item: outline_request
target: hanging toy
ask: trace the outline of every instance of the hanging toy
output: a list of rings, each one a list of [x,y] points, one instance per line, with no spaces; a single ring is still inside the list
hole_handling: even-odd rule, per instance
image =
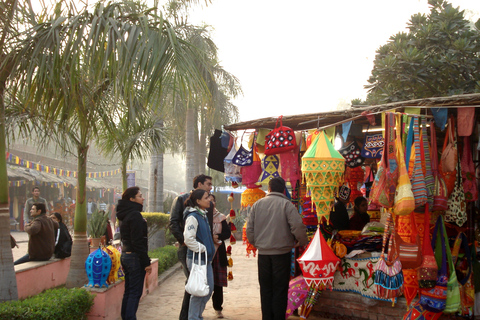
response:
[[[235,218],[236,214],[234,209],[233,208],[233,200],[234,202],[233,191],[228,197],[227,199],[231,206],[230,213],[230,217],[231,219]]]

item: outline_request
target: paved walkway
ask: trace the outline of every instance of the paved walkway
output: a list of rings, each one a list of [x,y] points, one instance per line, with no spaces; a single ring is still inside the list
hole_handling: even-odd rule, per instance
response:
[[[251,257],[246,257],[246,246],[239,242],[232,246],[233,270],[234,280],[228,282],[228,287],[224,288],[224,297],[223,312],[225,319],[238,320],[256,320],[261,319],[261,314],[259,288],[257,273],[257,258]],[[179,263],[174,268],[170,270],[171,274],[167,279],[159,279],[162,283],[149,295],[141,301],[137,314],[137,318],[143,320],[174,320],[178,319],[181,307],[184,291],[185,277]],[[216,319],[214,310],[210,300],[203,314],[205,320],[209,320]],[[312,313],[308,320],[322,320],[323,318],[317,317]],[[301,318],[292,315],[288,320],[296,320]]]

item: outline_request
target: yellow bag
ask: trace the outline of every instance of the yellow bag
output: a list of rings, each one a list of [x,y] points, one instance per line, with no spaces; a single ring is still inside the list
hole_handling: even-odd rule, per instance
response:
[[[400,119],[401,115],[397,114],[396,117],[396,137],[395,141],[396,145],[397,159],[399,174],[395,195],[393,211],[396,215],[407,215],[411,213],[415,208],[415,199],[412,191],[412,187],[410,181],[406,166],[404,153],[403,150],[403,146],[401,141],[400,134],[401,129],[399,124],[401,123]]]

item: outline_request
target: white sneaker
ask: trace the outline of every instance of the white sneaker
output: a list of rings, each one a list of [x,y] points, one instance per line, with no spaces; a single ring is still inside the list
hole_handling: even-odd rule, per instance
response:
[[[216,311],[218,310],[215,311],[217,318],[224,318],[223,313],[222,315],[222,311]]]

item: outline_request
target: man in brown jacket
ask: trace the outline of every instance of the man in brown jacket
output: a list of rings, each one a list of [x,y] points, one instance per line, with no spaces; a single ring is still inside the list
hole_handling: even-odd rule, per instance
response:
[[[55,243],[55,234],[59,226],[57,222],[46,216],[46,207],[44,203],[34,203],[30,211],[31,217],[34,219],[25,225],[25,231],[29,234],[28,253],[24,256],[14,262],[14,265],[16,265],[30,261],[45,261],[50,259],[54,253]]]
[[[308,242],[305,226],[298,211],[285,194],[286,185],[284,179],[277,177],[269,180],[269,192],[266,197],[257,201],[253,206],[247,223],[246,234],[249,242],[258,249],[258,276],[260,288],[262,320],[284,320],[287,306],[289,277],[290,277],[291,251],[294,246],[305,246]]]

